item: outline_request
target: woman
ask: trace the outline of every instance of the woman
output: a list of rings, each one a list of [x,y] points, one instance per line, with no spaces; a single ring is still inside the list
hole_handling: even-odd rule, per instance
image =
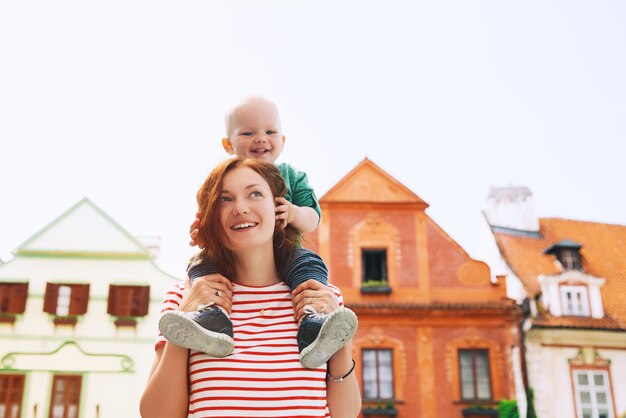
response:
[[[333,355],[327,364],[317,369],[305,369],[300,364],[296,338],[297,322],[305,313],[305,307],[312,306],[319,312],[331,312],[341,305],[341,296],[338,290],[310,280],[302,284],[291,295],[288,286],[280,280],[277,267],[290,257],[297,241],[297,232],[289,227],[276,227],[274,198],[285,194],[285,186],[279,172],[273,165],[250,159],[244,160],[235,158],[216,167],[198,192],[199,211],[206,215],[200,221],[200,237],[206,244],[207,255],[219,265],[229,280],[218,274],[195,280],[192,285],[178,286],[166,295],[164,308],[192,312],[202,305],[216,305],[229,312],[235,331],[235,348],[233,354],[224,358],[210,357],[202,353],[181,348],[160,338],[157,342],[152,372],[139,407],[143,418],[226,417],[285,417],[312,416],[340,418],[357,416],[362,405],[355,375],[350,343]]]

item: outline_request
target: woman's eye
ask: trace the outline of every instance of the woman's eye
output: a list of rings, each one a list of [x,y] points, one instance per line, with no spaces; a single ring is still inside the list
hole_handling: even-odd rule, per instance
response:
[[[250,196],[253,197],[261,197],[263,196],[261,192],[256,191],[252,191],[254,192],[251,192]]]
[[[227,202],[233,200],[228,196],[220,196],[219,201],[222,202]]]

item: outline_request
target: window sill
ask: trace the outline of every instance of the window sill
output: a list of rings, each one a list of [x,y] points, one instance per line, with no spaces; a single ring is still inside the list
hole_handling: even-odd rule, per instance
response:
[[[394,408],[377,408],[365,407],[362,412],[364,417],[367,418],[390,417],[397,417],[397,410]]]
[[[499,413],[497,409],[485,408],[470,407],[462,410],[462,414],[464,418],[485,418],[498,417]]]
[[[54,317],[53,322],[55,326],[63,325],[64,326],[74,326],[78,323],[78,318],[76,317]]]
[[[0,314],[0,323],[14,324],[16,321],[16,316],[11,314]]]
[[[137,325],[137,320],[134,318],[122,317],[118,317],[114,322],[115,326],[118,327],[128,327],[135,328]]]
[[[390,294],[392,291],[391,287],[390,287],[386,285],[383,285],[379,286],[362,286],[361,289],[361,293],[364,294]]]

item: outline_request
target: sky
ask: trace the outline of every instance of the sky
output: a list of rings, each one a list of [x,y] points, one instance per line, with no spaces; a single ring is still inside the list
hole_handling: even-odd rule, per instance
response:
[[[195,213],[195,193],[212,167],[227,157],[221,147],[224,112],[243,95],[264,95],[278,104],[287,141],[281,159],[305,171],[320,198],[366,156],[430,204],[427,213],[472,255],[482,211],[490,186],[528,186],[534,194],[535,212],[542,217],[558,217],[626,224],[626,76],[626,3],[619,1],[353,1],[136,1],[34,1],[0,2],[0,257],[6,261],[14,249],[79,200],[88,197],[132,234],[161,236],[160,267],[182,278],[187,259],[195,250],[188,245],[188,230]]]

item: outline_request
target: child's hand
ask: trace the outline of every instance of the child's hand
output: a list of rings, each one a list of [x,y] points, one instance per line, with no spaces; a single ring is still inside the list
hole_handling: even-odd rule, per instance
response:
[[[281,227],[285,227],[294,220],[296,212],[296,206],[283,197],[278,197],[274,199],[278,205],[275,209],[276,215],[276,219]]]
[[[200,212],[196,212],[196,217],[193,223],[191,224],[190,229],[190,235],[191,239],[189,243],[190,246],[195,246],[197,245],[200,249],[204,249],[204,245],[203,243],[198,241],[199,229],[200,224],[200,220],[199,218],[201,214]]]

